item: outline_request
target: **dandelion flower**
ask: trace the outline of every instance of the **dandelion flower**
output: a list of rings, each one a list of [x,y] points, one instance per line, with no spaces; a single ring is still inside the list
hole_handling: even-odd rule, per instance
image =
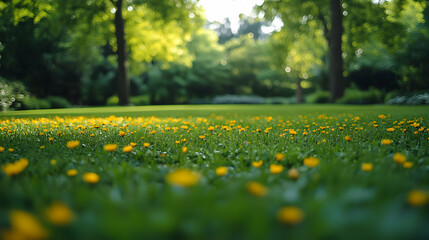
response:
[[[393,141],[394,140],[386,139],[382,139],[381,142],[383,145],[390,145]]]
[[[298,208],[294,206],[288,206],[281,208],[277,213],[277,219],[281,222],[287,224],[294,225],[299,223],[303,220],[304,216],[303,211]]]
[[[4,151],[6,149],[4,147],[0,146],[0,153]]]
[[[76,140],[77,141],[69,141],[66,143],[66,147],[69,148],[73,149],[77,147],[78,145],[79,147],[80,142]]]
[[[353,139],[349,136],[345,136],[345,140],[348,142],[349,142]]]
[[[407,160],[406,156],[400,153],[395,153],[393,157],[393,159],[396,163],[401,164],[403,164]]]
[[[369,163],[363,163],[361,167],[363,171],[364,171],[368,172],[372,170],[373,166],[373,164]]]
[[[74,176],[78,174],[78,171],[75,169],[71,169],[67,170],[67,175],[70,176]]]
[[[183,147],[181,151],[183,152],[181,153],[187,153],[188,149],[188,147],[184,146],[186,147]]]
[[[263,164],[263,161],[261,160],[257,161],[253,161],[252,164],[253,167],[258,168]]]
[[[122,131],[121,132],[120,130],[119,135],[123,137],[124,136],[126,135],[126,132]]]
[[[105,151],[112,152],[116,150],[117,148],[117,144],[106,144],[108,145],[104,145],[104,149]]]
[[[98,174],[92,172],[88,172],[83,175],[83,179],[85,182],[93,184],[98,182],[99,180],[99,175],[96,175]]]
[[[271,164],[270,167],[270,172],[273,174],[278,174],[282,172],[283,170],[283,166],[281,165]]]
[[[210,131],[214,131],[214,127],[212,126],[211,126],[207,129]]]
[[[288,170],[288,175],[290,179],[295,180],[299,178],[299,171],[297,169],[293,168],[292,168]]]
[[[178,186],[187,187],[194,186],[194,185],[198,184],[201,178],[200,174],[197,173],[187,169],[179,169],[170,173],[166,176],[166,180],[169,184]]]
[[[8,151],[10,152],[14,152],[14,149],[13,148],[9,148]]]
[[[205,139],[205,136],[204,135],[200,135],[199,138],[203,140]]]
[[[312,168],[318,166],[319,162],[320,162],[319,159],[312,156],[308,157],[310,158],[305,158],[303,161],[304,165],[310,168]]]
[[[387,128],[388,133],[389,132],[392,132],[396,129],[392,128]]]
[[[422,206],[426,204],[428,200],[428,196],[423,192],[419,190],[413,190],[408,194],[407,199],[408,203],[413,206]]]
[[[130,145],[128,146],[123,147],[123,152],[129,153],[130,152],[133,150],[133,147]]]
[[[409,162],[407,161],[403,163],[403,167],[409,169],[407,168],[412,168],[413,164],[413,162]]]
[[[222,176],[226,175],[228,171],[227,167],[223,166],[216,168],[216,173],[218,176]]]
[[[266,187],[261,184],[257,182],[250,182],[246,184],[246,188],[249,193],[254,196],[261,197],[266,195],[267,191]]]
[[[133,142],[132,142],[131,141],[130,146],[134,147],[138,144]]]
[[[47,238],[48,234],[46,230],[38,220],[31,214],[24,211],[18,210],[12,210],[10,213],[10,219],[12,231],[17,232],[21,238],[26,239],[43,239]]]
[[[276,153],[275,155],[275,159],[278,161],[282,161],[284,158],[285,157],[283,153]]]
[[[142,145],[146,148],[148,148],[150,145],[150,143],[145,143]]]
[[[13,176],[18,174],[22,172],[28,165],[28,160],[25,158],[21,158],[21,159],[13,163],[8,163],[2,167],[3,171],[9,176]]]
[[[46,219],[51,223],[55,225],[62,226],[68,225],[69,223],[73,221],[74,217],[74,215],[72,211],[68,206],[63,203],[59,202],[55,203],[53,203],[50,207],[46,209],[45,214]]]

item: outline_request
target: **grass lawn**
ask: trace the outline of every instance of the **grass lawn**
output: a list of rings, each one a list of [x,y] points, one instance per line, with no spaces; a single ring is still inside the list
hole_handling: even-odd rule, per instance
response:
[[[110,107],[28,111],[0,113],[0,235],[2,239],[241,239],[429,239],[429,107],[392,106],[292,105],[200,105],[185,106]]]

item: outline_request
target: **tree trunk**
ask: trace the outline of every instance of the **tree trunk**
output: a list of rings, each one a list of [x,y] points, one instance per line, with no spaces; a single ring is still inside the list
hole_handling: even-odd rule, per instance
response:
[[[301,80],[302,81],[298,76],[297,81],[297,85],[296,94],[297,102],[298,104],[302,104],[303,102],[303,92],[301,84]]]
[[[330,85],[331,97],[330,101],[333,102],[343,96],[345,87],[343,73],[342,45],[342,36],[343,32],[342,21],[341,0],[330,0],[331,16],[331,26],[329,46],[329,54],[330,64],[329,68],[330,74]]]
[[[130,88],[130,84],[128,76],[128,66],[126,46],[124,28],[124,21],[122,11],[123,0],[117,0],[115,4],[116,9],[115,16],[115,33],[117,44],[117,51],[118,71],[118,75],[117,90],[119,101],[119,105],[128,105],[129,103]]]

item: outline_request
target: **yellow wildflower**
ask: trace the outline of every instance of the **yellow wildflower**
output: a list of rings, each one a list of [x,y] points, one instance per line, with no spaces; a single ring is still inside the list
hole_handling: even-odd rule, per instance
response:
[[[388,133],[389,132],[392,132],[396,129],[392,128],[387,128]]]
[[[83,174],[83,180],[86,182],[91,183],[93,184],[98,182],[99,181],[99,177],[96,173],[90,172]]]
[[[79,147],[80,142],[76,140],[77,141],[69,141],[66,143],[66,147],[69,148],[73,149],[77,147],[78,145]]]
[[[257,161],[258,162],[254,161],[252,163],[253,167],[258,168],[263,164],[263,161],[261,160]]]
[[[373,166],[373,164],[369,163],[363,163],[361,167],[363,171],[364,171],[368,172],[372,170]]]
[[[9,148],[8,151],[10,152],[14,152],[14,149],[13,148]]]
[[[413,164],[413,162],[409,162],[407,161],[403,163],[403,167],[406,168],[412,168]]]
[[[383,145],[390,145],[393,141],[394,140],[386,139],[382,139],[381,142]]]
[[[298,208],[294,206],[288,206],[281,208],[277,213],[277,219],[281,222],[282,222],[286,224],[294,225],[299,223],[303,220],[304,216],[303,212]]]
[[[297,169],[293,168],[292,168],[288,170],[288,175],[290,179],[295,180],[299,178],[299,171]]]
[[[212,126],[211,126],[207,129],[210,131],[214,131],[214,127]]]
[[[36,218],[31,214],[24,211],[18,210],[12,210],[10,213],[10,220],[13,233],[14,231],[20,238],[18,239],[44,239],[48,237],[48,234],[46,230]]]
[[[48,221],[53,224],[56,225],[62,226],[67,225],[74,219],[74,215],[72,211],[68,206],[63,203],[59,202],[57,202],[52,204],[49,208],[45,210],[45,216]]]
[[[105,151],[112,152],[116,150],[117,148],[117,144],[106,144],[108,145],[104,145],[104,149]]]
[[[284,158],[285,157],[283,153],[276,153],[275,155],[275,159],[278,161],[282,161]]]
[[[9,163],[5,164],[2,168],[5,173],[9,176],[13,176],[18,174],[22,172],[28,165],[28,160],[25,158],[21,158],[21,159],[13,163]]]
[[[203,140],[205,139],[205,136],[204,135],[200,135],[199,138]]]
[[[408,194],[407,199],[408,203],[413,206],[422,206],[426,204],[428,200],[428,196],[423,192],[419,190],[413,190]]]
[[[261,197],[266,195],[267,191],[266,187],[261,184],[257,182],[250,182],[246,184],[246,188],[248,192],[254,196]]]
[[[4,147],[0,146],[0,153],[4,151],[6,149]]]
[[[135,147],[137,144],[133,142],[132,143],[131,141],[130,146]]]
[[[273,174],[278,174],[282,172],[283,170],[283,166],[281,165],[271,164],[270,167],[270,172]]]
[[[50,162],[51,165],[56,165],[57,161],[55,159],[51,159]]]
[[[305,158],[303,161],[304,165],[311,168],[318,166],[319,162],[319,159],[312,156],[308,157],[310,158]]]
[[[401,164],[403,164],[407,160],[406,156],[400,153],[395,153],[393,157],[393,159],[396,163]]]
[[[223,166],[216,168],[216,173],[218,176],[222,176],[226,175],[228,171],[227,167]]]
[[[128,146],[123,147],[123,152],[129,153],[130,152],[133,150],[133,147],[130,145]]]
[[[120,130],[119,135],[123,137],[124,136],[126,135],[126,132],[122,131],[121,132]]]
[[[69,176],[73,176],[77,175],[78,171],[75,169],[71,169],[67,170],[67,175]]]
[[[353,139],[349,136],[345,136],[345,140],[348,142],[349,142]]]
[[[185,187],[189,187],[197,184],[200,180],[201,176],[197,173],[187,169],[179,169],[169,173],[166,177],[166,180],[169,184],[179,186]]]
[[[148,148],[150,145],[150,143],[145,143],[142,145],[146,148]]]
[[[187,153],[188,149],[188,147],[184,146],[186,147],[183,147],[181,151],[183,152],[181,153]]]

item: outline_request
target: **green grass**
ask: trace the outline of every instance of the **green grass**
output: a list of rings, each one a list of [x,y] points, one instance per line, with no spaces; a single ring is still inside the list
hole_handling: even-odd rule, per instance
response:
[[[429,188],[429,133],[428,129],[429,107],[313,105],[201,105],[188,106],[112,107],[9,112],[0,114],[0,145],[6,149],[0,153],[0,165],[4,166],[21,158],[28,158],[28,167],[12,177],[0,171],[0,231],[4,239],[11,234],[26,234],[17,229],[12,213],[18,209],[32,215],[52,239],[160,239],[164,238],[219,239],[272,239],[287,238],[310,239],[427,239],[429,235],[427,224],[429,220],[428,194]],[[64,226],[58,226],[45,213],[55,202],[61,202],[70,208],[76,218]],[[166,177],[177,169],[189,169],[200,176],[196,184],[188,187],[175,186],[166,181]],[[303,213],[302,221],[292,225],[278,220],[278,211],[286,206],[293,206]],[[249,182],[258,182],[268,190],[264,196],[254,196],[247,188]],[[400,152],[414,165],[408,169],[393,161],[393,155]],[[409,201],[410,194],[414,189],[424,194],[421,206]],[[101,180],[93,184],[85,182],[82,177],[87,172],[96,172]],[[303,160],[311,156],[318,158],[320,162],[314,169],[304,165]],[[284,170],[277,175],[270,172],[270,164],[282,165]],[[109,143],[118,144],[117,150],[109,153],[102,148]],[[77,139],[80,145],[74,149],[66,148],[66,142]],[[216,167],[227,166],[228,172],[223,176],[216,175]],[[288,175],[288,169],[298,169],[299,178],[295,180]],[[123,152],[122,148],[132,142],[137,144],[130,153]],[[361,169],[362,163],[372,163],[373,169],[367,172]],[[79,173],[75,176],[67,176],[68,169],[76,169]],[[276,153],[283,153],[285,157],[281,162],[275,159]],[[393,144],[381,145],[381,139],[392,139]],[[260,160],[264,163],[258,169],[251,164]],[[344,136],[350,136],[353,141],[347,142]],[[186,153],[181,152],[183,147],[189,148]],[[119,136],[120,131],[126,132],[126,136]],[[51,164],[51,159],[56,159],[56,165]],[[31,232],[28,223],[24,229]],[[149,147],[144,147],[143,143],[150,143]],[[378,118],[383,113],[387,118]]]

